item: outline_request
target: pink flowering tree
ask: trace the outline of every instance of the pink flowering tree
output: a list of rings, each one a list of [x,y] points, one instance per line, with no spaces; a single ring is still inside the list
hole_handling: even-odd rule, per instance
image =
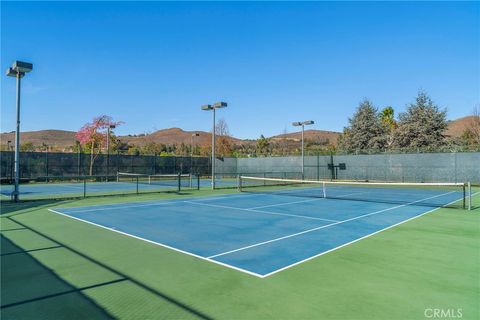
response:
[[[84,148],[89,151],[90,155],[89,175],[93,175],[93,168],[94,162],[103,147],[106,145],[107,139],[111,139],[111,133],[109,138],[107,136],[108,128],[111,126],[117,126],[123,123],[121,122],[116,122],[109,116],[103,115],[93,119],[91,123],[86,124],[76,133],[75,137]]]

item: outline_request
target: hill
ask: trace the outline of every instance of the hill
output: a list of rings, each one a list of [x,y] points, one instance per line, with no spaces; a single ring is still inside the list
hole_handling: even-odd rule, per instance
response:
[[[324,144],[331,144],[336,145],[338,137],[342,134],[341,133],[332,131],[314,130],[305,130],[304,135],[305,140],[311,141]],[[276,141],[280,141],[284,139],[288,140],[297,141],[301,141],[301,131],[298,132],[282,134],[271,137],[272,140]]]
[[[159,130],[147,135],[127,136],[120,136],[119,139],[131,145],[137,145],[141,146],[147,143],[154,142],[160,144],[170,145],[179,144],[183,143],[188,145],[191,143],[192,135],[194,134],[198,134],[198,136],[194,137],[194,143],[200,146],[205,146],[211,144],[211,133],[203,131],[185,131],[179,128],[171,128]],[[229,137],[231,144],[241,144],[243,140],[232,137]]]
[[[449,122],[448,128],[446,132],[446,135],[452,137],[458,137],[462,135],[466,128],[468,128],[470,125],[474,120],[474,116],[467,116]]]
[[[33,144],[36,147],[41,147],[44,143],[56,150],[58,149],[61,150],[70,146],[75,145],[75,132],[71,131],[59,130],[39,130],[41,131],[22,132],[20,136],[20,142],[21,144],[29,142]],[[15,135],[13,131],[8,133],[2,133],[0,136],[0,140],[2,145],[7,145],[8,140],[12,142],[11,145],[15,144],[14,143]]]
[[[195,139],[195,144],[201,147],[210,145],[211,137],[211,133],[203,131],[185,131],[179,128],[170,128],[156,131],[150,134],[130,135],[117,137],[122,141],[132,145],[142,146],[148,143],[153,142],[160,144],[171,145],[184,143],[188,146],[191,142],[192,134],[199,134]],[[75,144],[75,132],[62,130],[43,130],[39,131],[22,132],[21,139],[21,143],[31,142],[36,148],[40,148],[44,143],[52,147],[53,150],[66,151]],[[305,130],[305,140],[325,145],[330,144],[336,145],[337,140],[341,133],[337,132],[320,130]],[[457,137],[461,135],[465,129],[473,119],[473,115],[450,121],[446,133],[448,136]],[[280,143],[283,141],[298,142],[301,140],[301,132],[295,132],[277,135],[271,137],[272,141]],[[229,137],[231,145],[251,145],[255,143],[255,140],[241,139]],[[7,145],[7,141],[14,141],[14,132],[0,133],[0,139],[1,145]]]

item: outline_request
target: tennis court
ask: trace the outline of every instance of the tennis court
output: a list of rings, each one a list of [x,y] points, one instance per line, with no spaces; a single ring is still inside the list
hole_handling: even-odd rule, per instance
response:
[[[64,178],[65,182],[52,180],[48,182],[29,183],[20,185],[20,195],[27,199],[54,197],[61,197],[103,194],[152,192],[161,191],[179,191],[183,188],[192,188],[196,182],[191,175],[166,174],[158,175],[119,173],[115,181],[101,181],[93,179],[89,177],[68,178]],[[2,197],[9,198],[14,190],[14,185],[0,185],[0,193]]]
[[[319,184],[304,186],[266,186],[268,180],[261,180],[258,188],[253,185],[253,177],[248,191],[229,195],[195,198],[55,209],[51,211],[129,236],[153,243],[256,276],[263,278],[301,263],[427,213],[437,208],[451,205],[462,206],[465,194],[456,186],[417,187],[413,186],[393,189],[384,185],[368,189],[363,185],[337,185],[329,189],[327,197],[322,196],[325,191]]]

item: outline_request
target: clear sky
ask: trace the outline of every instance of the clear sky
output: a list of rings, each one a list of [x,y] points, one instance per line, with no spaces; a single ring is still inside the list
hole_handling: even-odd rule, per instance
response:
[[[34,63],[34,70],[24,78],[22,96],[22,131],[49,129],[76,130],[96,115],[106,114],[126,123],[115,132],[121,134],[134,134],[172,127],[179,127],[188,130],[211,130],[211,113],[199,110],[202,104],[223,100],[229,103],[229,108],[218,111],[218,116],[226,119],[232,135],[243,138],[256,138],[261,134],[268,136],[281,133],[285,128],[292,133],[291,122],[311,119],[317,121],[313,128],[340,131],[363,98],[368,97],[378,108],[391,104],[397,112],[405,109],[406,104],[413,101],[419,89],[426,90],[437,104],[448,109],[448,118],[453,119],[468,115],[480,101],[480,42],[480,2],[300,2],[7,2],[1,1],[1,132],[15,130],[15,79],[4,76],[4,71],[16,59]]]

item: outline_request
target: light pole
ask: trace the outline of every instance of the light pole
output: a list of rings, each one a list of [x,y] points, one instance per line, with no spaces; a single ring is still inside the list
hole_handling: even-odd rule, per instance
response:
[[[109,147],[110,137],[110,130],[115,128],[116,126],[112,124],[109,124],[107,128],[107,135],[106,140],[107,138],[106,145],[107,150],[106,165],[106,180],[108,183],[109,177],[109,157],[110,151]]]
[[[215,110],[221,108],[227,107],[227,103],[225,102],[218,102],[212,105],[204,105],[200,108],[205,111],[209,111],[211,110],[213,114],[212,136],[212,161],[211,178],[211,182],[212,190],[216,189],[215,188]]]
[[[15,146],[15,162],[14,167],[15,183],[15,187],[12,196],[13,199],[16,203],[19,199],[19,181],[20,177],[19,166],[19,159],[20,137],[20,99],[21,79],[26,73],[30,72],[33,68],[33,64],[19,61],[15,61],[12,66],[7,70],[6,75],[17,78],[16,91],[16,123]]]
[[[302,128],[302,136],[301,134],[302,139],[302,143],[301,147],[302,147],[301,151],[302,159],[302,179],[304,179],[304,126],[306,125],[310,125],[314,124],[314,121],[310,120],[306,120],[308,121],[298,122],[293,122],[292,125],[295,126],[301,126]]]

